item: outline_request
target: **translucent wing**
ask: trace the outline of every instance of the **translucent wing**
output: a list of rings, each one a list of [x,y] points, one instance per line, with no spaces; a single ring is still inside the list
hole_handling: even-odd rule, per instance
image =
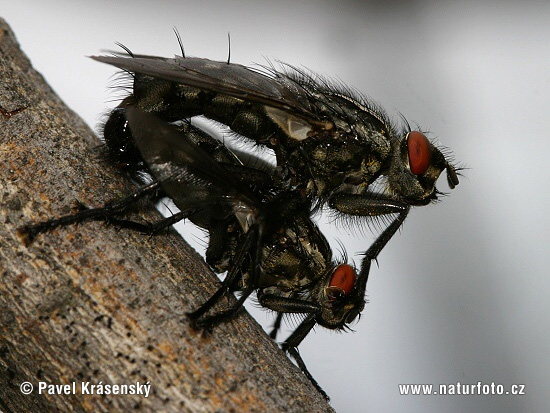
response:
[[[308,92],[301,86],[285,75],[272,71],[272,76],[268,76],[245,66],[237,64],[231,64],[200,58],[187,58],[177,57],[170,59],[151,56],[144,56],[129,58],[114,56],[91,56],[92,59],[135,73],[139,73],[196,88],[223,94],[266,105],[292,114],[314,123],[320,121],[309,100]]]
[[[185,134],[173,126],[163,122],[155,116],[136,108],[132,107],[127,110],[126,115],[136,143],[144,159],[148,164],[155,179],[159,181],[168,195],[175,201],[176,205],[201,205],[206,207],[210,204],[230,204],[237,216],[246,220],[253,220],[261,203],[251,191],[231,174],[219,163],[192,141],[185,138]]]

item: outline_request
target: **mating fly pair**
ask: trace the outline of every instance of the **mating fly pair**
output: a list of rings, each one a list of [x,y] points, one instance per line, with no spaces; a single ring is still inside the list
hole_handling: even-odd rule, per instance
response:
[[[402,224],[411,206],[426,205],[437,198],[436,181],[445,168],[450,188],[458,184],[456,170],[441,152],[420,132],[407,129],[399,133],[379,107],[345,88],[334,88],[327,80],[287,65],[280,71],[267,66],[258,71],[239,65],[196,58],[176,57],[171,59],[149,56],[135,56],[130,53],[130,57],[104,56],[92,58],[118,67],[133,75],[133,93],[113,110],[103,129],[108,157],[136,178],[142,172],[148,172],[154,180],[128,197],[95,209],[85,209],[73,215],[27,226],[20,231],[30,240],[40,232],[83,220],[104,220],[126,228],[154,233],[184,218],[207,230],[210,238],[206,255],[207,262],[219,272],[228,271],[223,287],[201,307],[190,315],[197,326],[208,327],[236,313],[254,290],[262,306],[279,312],[272,338],[276,333],[284,313],[306,314],[304,319],[283,345],[316,387],[322,391],[306,368],[296,348],[316,324],[333,329],[341,329],[354,320],[363,308],[365,290],[371,263]],[[335,264],[327,242],[311,219],[312,212],[323,204],[347,216],[394,217],[365,254],[359,273],[345,263]],[[185,121],[195,116],[202,116],[227,126],[236,134],[273,150],[277,167],[267,166],[248,154],[251,164],[247,166],[219,141]],[[156,224],[149,225],[121,219],[139,197],[169,196],[181,211]],[[208,313],[227,291],[242,291],[234,306],[220,312]]]
[[[216,323],[235,314],[249,295],[256,290],[258,302],[263,306],[279,313],[270,337],[275,338],[281,323],[283,314],[292,313],[305,314],[304,319],[282,346],[294,357],[306,375],[322,394],[326,395],[307,370],[296,348],[316,324],[335,329],[343,328],[357,317],[363,308],[368,271],[361,280],[351,265],[334,261],[328,242],[311,219],[311,203],[295,192],[279,188],[274,180],[275,168],[258,160],[248,160],[253,166],[245,166],[239,158],[219,141],[188,123],[178,127],[163,122],[154,116],[130,106],[125,111],[128,127],[141,158],[140,172],[149,172],[153,180],[126,197],[93,209],[82,208],[79,212],[59,218],[29,225],[21,229],[20,233],[30,242],[39,234],[59,227],[90,220],[98,220],[151,235],[185,218],[209,232],[209,243],[206,253],[206,262],[219,273],[227,272],[223,285],[206,303],[189,315],[196,327],[209,328]],[[158,199],[168,195],[181,211],[169,217],[151,225],[122,218],[143,198]],[[208,315],[224,294],[240,291],[240,297],[231,308]]]

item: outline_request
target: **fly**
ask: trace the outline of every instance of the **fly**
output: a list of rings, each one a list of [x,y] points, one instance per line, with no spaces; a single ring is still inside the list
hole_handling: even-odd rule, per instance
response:
[[[399,132],[379,106],[344,87],[334,87],[326,79],[285,64],[278,71],[273,65],[256,70],[240,65],[197,58],[176,57],[171,59],[133,54],[125,48],[131,57],[103,56],[92,58],[118,67],[133,75],[132,93],[113,110],[104,126],[105,152],[112,161],[143,183],[142,172],[154,178],[127,197],[93,209],[83,208],[75,214],[27,226],[20,231],[29,242],[38,234],[57,227],[87,220],[102,220],[130,229],[153,234],[185,218],[209,232],[206,262],[219,273],[228,271],[221,288],[202,306],[189,315],[197,327],[207,328],[236,314],[254,291],[261,305],[279,313],[271,337],[275,338],[284,314],[293,313],[304,314],[304,319],[282,345],[320,392],[326,395],[308,371],[296,348],[316,324],[331,329],[343,329],[358,317],[365,304],[365,291],[371,264],[403,223],[411,207],[426,205],[437,199],[436,181],[445,169],[450,188],[458,185],[457,167],[420,131],[413,131],[408,124]],[[393,218],[365,253],[359,270],[334,260],[328,242],[312,220],[312,214],[323,204],[343,215]],[[254,162],[248,167],[218,140],[187,122],[194,116],[202,116],[227,126],[235,133],[274,151],[276,168],[264,164],[252,154],[245,154]],[[152,225],[131,221],[124,218],[140,198],[158,199],[169,196],[181,211]],[[224,293],[240,292],[238,300],[230,307],[216,312]]]
[[[302,322],[282,344],[283,350],[296,360],[298,365],[311,382],[324,396],[328,397],[309,372],[297,350],[300,343],[317,324],[329,329],[343,330],[358,317],[365,305],[365,293],[371,260],[376,258],[384,243],[383,238],[369,249],[360,271],[345,263],[334,260],[328,243],[311,218],[312,209],[297,192],[276,187],[273,180],[274,168],[254,161],[257,168],[246,166],[220,142],[191,125],[178,128],[136,108],[128,108],[126,115],[137,148],[153,180],[125,198],[115,200],[100,208],[82,208],[78,213],[22,227],[19,232],[29,243],[39,234],[59,227],[90,220],[106,221],[118,226],[145,233],[154,234],[182,219],[186,218],[208,231],[210,240],[206,254],[207,263],[219,273],[228,271],[222,287],[201,306],[189,315],[196,327],[208,328],[235,315],[249,295],[255,291],[260,305],[278,313],[275,324],[270,336],[275,339],[284,315],[292,313],[303,315]],[[142,223],[125,219],[125,215],[136,205],[137,200],[146,197],[158,198],[159,193],[169,196],[179,208],[179,212],[156,223]],[[238,300],[231,306],[222,310],[217,310],[225,293],[240,292]]]
[[[133,75],[133,93],[113,110],[104,128],[104,138],[111,158],[134,174],[142,167],[135,162],[137,150],[131,131],[127,127],[126,111],[132,106],[151,113],[167,122],[174,122],[200,115],[227,126],[235,133],[274,151],[277,164],[277,186],[291,190],[315,201],[316,206],[327,205],[341,215],[367,217],[393,217],[388,227],[394,230],[383,237],[392,237],[402,223],[412,206],[426,205],[437,199],[436,181],[444,169],[451,189],[459,183],[457,169],[437,147],[420,131],[411,130],[408,124],[400,131],[377,104],[343,86],[335,87],[325,78],[283,63],[278,71],[273,65],[253,69],[237,64],[187,57],[165,58],[133,54],[126,49],[131,57],[109,56],[92,56],[95,60],[113,65]]]

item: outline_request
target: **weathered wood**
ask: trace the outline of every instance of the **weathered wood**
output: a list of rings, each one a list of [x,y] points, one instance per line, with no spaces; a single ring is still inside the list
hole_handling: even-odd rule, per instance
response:
[[[16,229],[27,222],[68,214],[75,199],[93,207],[133,189],[132,184],[124,179],[97,154],[98,139],[74,113],[67,109],[21,52],[9,27],[0,19],[0,390],[0,411],[126,411],[133,409],[156,411],[324,411],[332,410],[306,379],[246,313],[215,328],[211,335],[203,336],[191,328],[184,312],[195,309],[217,288],[217,279],[200,258],[174,230],[153,238],[96,223],[88,223],[41,235],[27,248],[16,235]],[[38,395],[38,382],[53,384],[75,384],[78,394],[81,382],[116,384],[151,383],[151,395]],[[151,205],[140,217],[153,221],[160,217]],[[36,389],[29,396],[19,391],[22,382],[31,382]]]

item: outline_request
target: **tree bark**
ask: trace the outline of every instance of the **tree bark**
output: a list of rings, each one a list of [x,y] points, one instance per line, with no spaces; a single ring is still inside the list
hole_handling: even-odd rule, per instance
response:
[[[185,313],[199,307],[217,288],[218,280],[201,259],[174,230],[152,238],[95,222],[63,228],[41,235],[27,247],[16,234],[16,229],[25,224],[67,214],[76,200],[90,206],[99,206],[136,188],[103,161],[97,150],[99,140],[77,115],[65,107],[22,53],[10,28],[0,18],[0,377],[0,412],[16,411],[126,411],[133,409],[153,411],[328,411],[332,409],[297,369],[245,311],[233,320],[217,326],[206,336],[192,329]],[[150,396],[99,394],[100,386],[91,394],[92,385],[119,385],[150,384]],[[52,386],[39,392],[39,382],[54,385],[75,385],[76,394],[50,394]],[[161,218],[152,205],[139,215],[150,222]],[[23,394],[21,384],[28,381],[35,387],[31,394]]]

